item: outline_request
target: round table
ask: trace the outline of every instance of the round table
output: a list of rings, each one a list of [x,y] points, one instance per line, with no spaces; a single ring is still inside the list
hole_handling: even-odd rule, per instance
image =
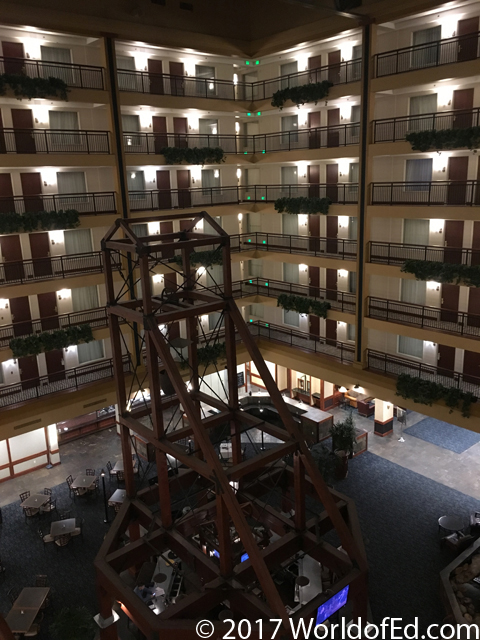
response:
[[[463,530],[467,525],[466,519],[464,517],[456,515],[444,515],[438,519],[438,524],[439,528],[450,532]]]

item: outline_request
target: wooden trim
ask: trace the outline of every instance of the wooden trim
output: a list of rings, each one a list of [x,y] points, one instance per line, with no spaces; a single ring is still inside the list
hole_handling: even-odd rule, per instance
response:
[[[374,420],[374,434],[383,437],[387,435],[389,435],[393,433],[393,416],[389,419],[385,421],[380,421]],[[391,429],[384,431],[377,431],[377,425],[380,427],[390,426],[391,424]]]
[[[45,450],[18,460],[12,461],[13,466],[20,464],[21,464],[30,460],[44,455],[48,457],[48,448]]]

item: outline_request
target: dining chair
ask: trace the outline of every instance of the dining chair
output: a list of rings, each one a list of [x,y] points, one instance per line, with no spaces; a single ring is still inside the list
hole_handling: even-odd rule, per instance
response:
[[[125,476],[124,471],[117,471],[116,475],[117,481],[117,485],[120,486],[120,483],[124,483],[125,481]]]
[[[89,476],[96,476],[95,469],[91,469],[87,468],[86,471],[86,475]]]
[[[29,507],[25,507],[23,508],[25,519],[26,523],[27,522],[31,519],[39,514],[40,510],[36,508]]]
[[[75,497],[74,492],[71,485],[73,484],[73,477],[74,476],[70,475],[66,478],[66,482],[68,486],[69,492],[70,497],[73,498]]]
[[[44,495],[47,495],[51,496],[52,494],[52,489],[50,488],[44,488]]]
[[[35,580],[35,587],[49,587],[47,575],[36,575]],[[50,598],[48,595],[41,607],[41,611],[42,610],[48,607],[50,603]],[[40,621],[36,619],[36,623]]]
[[[114,470],[110,461],[108,461],[106,465],[109,475],[109,480],[113,479],[111,478],[117,475],[117,471]]]
[[[64,512],[59,512],[58,517],[59,515],[59,520],[65,520],[70,518],[71,516],[71,511],[62,511]]]
[[[61,547],[64,547],[68,545],[71,540],[71,535],[69,534],[65,534],[60,536],[59,536],[55,539],[55,543],[57,550]]]
[[[74,537],[80,536],[82,540],[82,542],[84,541],[83,536],[83,532],[84,518],[77,517],[75,520],[75,524],[76,524],[74,531],[71,535]]]
[[[52,500],[53,499],[49,498],[48,502],[44,505],[40,507],[40,513],[46,513],[52,515],[52,514],[56,509],[56,499]]]
[[[27,491],[20,494],[20,501],[23,502],[29,497],[30,497],[31,493],[30,491]]]
[[[38,534],[42,541],[44,546],[44,551],[47,544],[50,543],[54,542],[54,538],[50,534],[46,534],[40,529],[38,529]]]
[[[19,595],[19,592],[17,588],[15,587],[11,587],[7,593],[7,595],[12,604],[14,604],[17,599]]]

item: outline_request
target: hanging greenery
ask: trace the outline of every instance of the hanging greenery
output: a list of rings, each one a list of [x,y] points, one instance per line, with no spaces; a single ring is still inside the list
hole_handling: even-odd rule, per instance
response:
[[[412,150],[425,152],[431,150],[455,149],[462,148],[475,149],[480,147],[480,126],[458,129],[430,130],[415,132],[410,132],[406,134],[406,140],[411,144]]]
[[[450,414],[455,409],[459,408],[463,417],[469,417],[471,404],[478,400],[471,392],[464,392],[457,388],[447,387],[442,384],[412,376],[408,374],[403,373],[398,376],[396,387],[397,396],[398,395],[405,399],[411,399],[416,403],[426,404],[430,406],[436,401],[443,400],[450,410]]]
[[[198,364],[203,366],[206,368],[211,365],[217,365],[218,360],[226,357],[226,347],[225,343],[217,343],[205,346],[197,349]],[[180,364],[180,368],[184,369],[188,367],[188,362],[183,358]]]
[[[310,83],[298,86],[290,87],[276,91],[272,96],[271,105],[282,109],[285,103],[290,100],[298,106],[311,102],[317,103],[328,96],[330,87],[332,87],[333,83],[327,80],[315,83]]]
[[[223,150],[219,147],[210,148],[206,147],[199,148],[195,147],[191,148],[169,147],[165,147],[160,150],[160,152],[165,158],[166,164],[171,165],[176,165],[181,164],[184,162],[190,165],[221,164],[220,163],[225,162],[225,155]]]
[[[294,311],[301,314],[310,315],[316,315],[322,318],[326,318],[328,310],[331,308],[331,304],[326,301],[321,301],[291,294],[280,294],[277,299],[277,306],[282,308],[287,311]]]
[[[207,268],[211,267],[215,265],[223,265],[223,254],[221,249],[216,249],[214,250],[210,250],[195,252],[195,251],[190,254],[190,262],[191,266],[201,265]],[[174,262],[181,266],[182,264],[182,256],[177,254],[174,258]]]
[[[87,324],[56,330],[52,332],[45,332],[38,334],[33,334],[25,337],[12,339],[9,344],[15,358],[37,355],[41,353],[59,349],[64,349],[70,346],[91,342],[94,339],[91,326]]]
[[[42,230],[53,230],[72,229],[80,225],[79,212],[75,210],[61,210],[57,211],[48,211],[19,213],[13,212],[4,213],[0,214],[0,234],[20,233],[24,232],[27,233]]]
[[[406,260],[401,269],[402,272],[414,274],[417,280],[431,280],[442,283],[447,283],[462,284],[466,286],[480,287],[480,266],[473,266],[421,260]]]
[[[26,98],[30,100],[34,98],[55,98],[66,101],[68,89],[66,83],[59,78],[51,77],[46,78],[30,77],[24,74],[12,74],[4,73],[0,75],[0,95],[5,95],[8,87],[13,91],[15,96],[19,99]]]
[[[284,197],[276,200],[274,204],[274,209],[280,213],[297,214],[320,214],[327,215],[332,201],[329,197],[320,198],[318,197]]]

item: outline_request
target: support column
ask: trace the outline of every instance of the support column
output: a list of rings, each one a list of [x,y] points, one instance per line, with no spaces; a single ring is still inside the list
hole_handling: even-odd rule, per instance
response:
[[[104,588],[99,585],[97,587],[97,596],[100,606],[100,613],[95,618],[96,623],[100,628],[100,640],[119,640],[116,622],[112,609],[113,599],[105,590]]]
[[[375,410],[374,433],[382,437],[393,433],[393,404],[390,402],[386,402],[376,398],[375,401]]]

